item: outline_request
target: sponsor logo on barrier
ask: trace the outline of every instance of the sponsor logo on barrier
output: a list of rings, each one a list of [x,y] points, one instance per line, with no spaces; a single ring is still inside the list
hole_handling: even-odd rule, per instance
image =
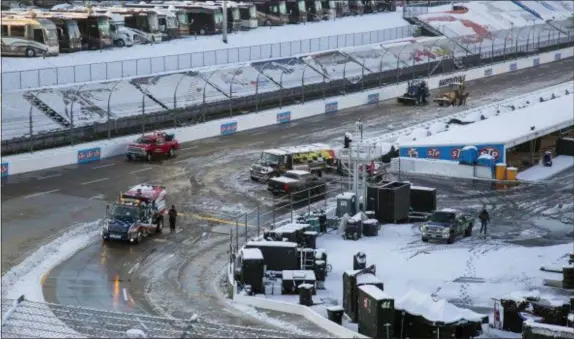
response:
[[[289,111],[287,112],[285,112],[277,113],[277,123],[285,123],[290,122],[291,118],[291,112]]]
[[[439,87],[442,87],[447,86],[452,83],[457,83],[464,82],[466,77],[466,75],[460,75],[462,76],[457,76],[449,78],[441,79],[439,82]]]
[[[492,76],[493,72],[494,71],[490,68],[484,70],[484,74],[485,78],[487,76]]]
[[[447,146],[425,147],[413,147],[401,148],[399,152],[401,157],[418,158],[438,159],[442,160],[457,161],[459,160],[462,152],[463,145],[459,145],[455,146]],[[494,144],[492,145],[475,145],[479,151],[479,154],[490,154],[500,163],[502,160],[503,145]]]
[[[511,68],[509,68],[511,72],[516,71],[517,69],[517,64],[515,63],[513,63],[508,66]]]
[[[235,134],[237,131],[237,122],[235,121],[233,122],[225,123],[220,126],[220,135],[224,136],[229,135]]]
[[[9,163],[5,162],[6,163],[1,163],[1,177],[7,177],[9,174]]]
[[[561,60],[561,53],[555,53],[554,58],[555,61]]]
[[[325,104],[325,113],[336,113],[338,110],[338,102],[330,102]]]
[[[540,60],[539,58],[535,58],[534,60],[533,58],[533,65],[534,67],[538,67],[540,64]]]
[[[436,159],[440,158],[441,152],[438,148],[432,148],[427,150],[427,155],[429,158]]]
[[[368,94],[368,104],[375,104],[379,102],[379,93]]]
[[[492,147],[486,146],[488,147],[484,147],[479,150],[479,154],[483,155],[486,154],[493,156],[497,161],[500,157],[500,151],[497,149]]]
[[[97,148],[93,148],[80,150],[77,153],[77,163],[81,164],[88,163],[101,160],[101,150],[98,146]]]
[[[452,159],[455,160],[459,160],[461,152],[461,148],[453,148],[450,153]]]

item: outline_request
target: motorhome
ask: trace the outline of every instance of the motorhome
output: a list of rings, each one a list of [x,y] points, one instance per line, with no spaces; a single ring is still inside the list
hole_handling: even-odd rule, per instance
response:
[[[293,24],[304,23],[308,20],[307,14],[307,10],[306,5],[304,0],[286,0],[286,5],[289,18],[289,23]]]
[[[44,12],[38,12],[38,17],[52,21],[56,25],[60,52],[70,53],[82,50],[82,38],[77,20],[82,18],[82,14],[72,13]]]
[[[187,12],[183,9],[179,9],[174,6],[181,4],[181,2],[173,1],[165,1],[167,2],[155,3],[145,3],[141,2],[137,3],[124,3],[124,7],[131,8],[136,8],[159,9],[166,10],[174,15],[175,15],[175,20],[171,22],[166,22],[166,26],[171,26],[176,27],[178,32],[177,35],[181,37],[182,36],[186,36],[190,34],[190,23]],[[160,27],[163,24],[162,15],[160,15],[158,19]],[[166,20],[167,18],[167,12],[166,14]],[[172,32],[172,36],[174,35]]]
[[[122,15],[110,12],[106,12],[106,14],[110,19],[110,29],[114,45],[121,47],[131,47],[138,42],[146,39],[146,36],[129,28],[125,26],[125,19]]]
[[[180,37],[180,33],[179,26],[177,19],[177,15],[172,11],[157,6],[151,10],[158,15],[159,30],[163,35],[163,40],[171,40]]]
[[[56,25],[51,21],[33,16],[30,18],[11,15],[3,15],[1,25],[1,51],[3,56],[22,56],[33,57],[43,55],[59,55],[59,46]]]
[[[97,49],[101,49],[109,47],[113,45],[113,41],[110,26],[110,19],[106,14],[98,13],[91,8],[77,7],[71,8],[53,9],[52,12],[75,13],[75,19],[78,25],[80,31],[82,42],[82,49],[88,50]]]
[[[329,1],[321,1],[325,20],[334,20],[337,16],[337,8],[336,1],[331,0]]]
[[[136,31],[142,32],[141,34],[145,35],[146,42],[161,42],[163,39],[163,35],[160,31],[158,14],[151,8],[133,8],[111,7],[107,7],[103,8],[99,8],[98,12],[106,10],[110,13],[118,14],[123,16],[125,21],[125,26]]]
[[[256,6],[257,11],[257,15],[258,21],[260,25],[271,26],[278,26],[286,24],[289,22],[289,16],[287,10],[286,2],[283,0],[270,0],[268,1],[252,1]]]
[[[307,13],[308,21],[320,21],[324,19],[328,19],[328,17],[325,17],[323,12],[322,2],[319,0],[306,0],[305,4],[307,8]]]
[[[252,3],[245,3],[241,2],[237,4],[239,9],[241,21],[241,30],[249,30],[254,29],[258,27],[257,12],[256,6]]]
[[[226,5],[227,17],[227,24],[228,32],[232,32],[239,31],[242,25],[242,21],[238,4],[231,1],[227,1]],[[220,1],[216,1],[214,4],[221,7],[223,12],[223,3]]]
[[[365,9],[364,7],[364,12],[367,13],[374,13],[379,12],[379,9],[376,1],[372,0],[365,0],[364,3]]]
[[[353,1],[347,2],[351,13],[353,15],[360,15],[364,14],[365,10],[365,6],[362,0],[357,0]]]
[[[223,16],[221,7],[204,3],[194,2],[169,2],[178,9],[185,10],[190,24],[190,33],[202,35],[211,34],[217,34],[222,32]]]
[[[335,1],[336,15],[338,17],[343,17],[350,16],[352,13],[350,9],[349,2],[350,1],[344,0],[337,0],[339,1]]]

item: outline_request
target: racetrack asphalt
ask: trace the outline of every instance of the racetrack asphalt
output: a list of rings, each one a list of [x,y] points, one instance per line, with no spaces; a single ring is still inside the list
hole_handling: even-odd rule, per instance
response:
[[[168,187],[170,199],[182,212],[227,217],[219,206],[239,204],[249,209],[262,202],[259,196],[265,194],[264,190],[247,193],[241,190],[233,190],[234,184],[249,185],[245,180],[249,165],[260,150],[286,145],[297,145],[315,142],[331,142],[342,138],[343,132],[355,130],[355,121],[360,117],[364,124],[365,133],[374,135],[474,107],[572,80],[572,60],[563,60],[551,64],[467,83],[471,95],[468,103],[470,107],[439,109],[432,107],[409,107],[397,106],[394,100],[343,111],[331,116],[321,115],[281,125],[271,126],[239,133],[231,136],[222,136],[183,144],[176,158],[148,163],[126,161],[124,157],[116,157],[85,165],[74,165],[8,177],[2,180],[2,269],[6,270],[21,261],[29,251],[68,228],[71,224],[92,221],[104,216],[106,201],[112,201],[122,189],[141,182],[159,183]],[[167,262],[172,253],[178,265],[183,265],[180,255],[200,255],[193,251],[206,229],[199,226],[196,219],[188,218],[180,222],[179,233],[154,236],[137,246],[115,243],[94,243],[51,271],[43,287],[47,301],[97,308],[114,309],[130,312],[142,311],[146,312],[157,311],[144,296],[150,286],[157,286],[157,282],[138,273],[149,258],[165,258],[166,271],[173,263]],[[213,296],[212,292],[201,291],[194,295],[178,296],[182,302],[204,304],[216,301],[205,300],[205,294]],[[250,326],[259,321],[244,317],[233,322]],[[299,322],[311,332],[323,333],[300,319],[291,319],[295,323]],[[231,311],[223,321],[238,318]],[[177,278],[164,271],[164,280]],[[180,274],[188,274],[185,267],[181,266]],[[203,259],[203,265],[214,264]],[[226,308],[221,302],[216,308]],[[211,249],[224,247],[214,245]],[[137,279],[130,278],[137,274]]]

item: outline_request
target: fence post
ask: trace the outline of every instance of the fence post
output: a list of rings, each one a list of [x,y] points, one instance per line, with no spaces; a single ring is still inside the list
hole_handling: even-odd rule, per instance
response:
[[[31,102],[29,112],[29,125],[30,143],[30,152],[33,152],[34,148],[33,143],[33,105]]]
[[[142,94],[142,128],[142,134],[145,134],[145,94]]]
[[[260,234],[260,207],[261,206],[257,205],[257,234],[258,238]]]
[[[247,243],[248,239],[248,215],[246,212],[245,217],[245,240]]]
[[[235,237],[236,239],[236,252],[238,252],[239,248],[239,243],[238,238],[239,240],[239,229],[238,227],[239,223],[237,217],[236,219],[236,233],[235,231],[236,235]]]
[[[310,215],[311,209],[311,190],[309,187],[308,192],[308,212]]]
[[[233,261],[233,248],[232,244],[233,240],[233,229],[230,229],[229,248],[229,261],[230,259],[229,268],[229,274],[231,274],[233,273],[232,269]]]
[[[275,225],[275,195],[273,195],[272,208],[272,225],[271,229],[273,230]]]
[[[291,217],[291,222],[293,222],[293,195],[294,194],[290,193],[290,207],[291,213],[290,211]]]

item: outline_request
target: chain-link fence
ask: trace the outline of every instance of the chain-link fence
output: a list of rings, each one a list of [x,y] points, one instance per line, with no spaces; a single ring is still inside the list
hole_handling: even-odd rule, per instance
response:
[[[18,300],[2,299],[2,314],[3,318],[1,334],[3,338],[227,338],[293,338],[301,337],[286,330],[247,327],[220,323],[211,320],[199,318],[183,319],[169,318],[133,313],[123,313],[112,311],[28,301],[23,296]]]
[[[52,86],[144,76],[165,72],[172,72],[197,68],[268,59],[286,58],[296,55],[313,53],[330,50],[385,42],[391,40],[406,38],[413,35],[416,26],[404,26],[379,30],[322,37],[277,43],[205,51],[199,52],[144,58],[134,58],[126,60],[58,67],[8,72],[3,72],[3,90],[31,89]],[[196,42],[201,45],[201,38]],[[152,48],[161,48],[161,46],[153,46]]]
[[[446,36],[407,41],[390,44],[365,46],[298,57],[261,61],[248,64],[223,66],[216,69],[143,77],[104,83],[91,83],[63,88],[51,88],[22,92],[4,92],[2,103],[2,154],[5,155],[109,138],[164,128],[180,127],[293,104],[303,104],[307,101],[346,94],[383,86],[418,77],[425,77],[457,71],[568,46],[574,44],[574,34],[564,34],[547,25],[539,25],[506,31],[460,36],[445,27],[441,28]]]

